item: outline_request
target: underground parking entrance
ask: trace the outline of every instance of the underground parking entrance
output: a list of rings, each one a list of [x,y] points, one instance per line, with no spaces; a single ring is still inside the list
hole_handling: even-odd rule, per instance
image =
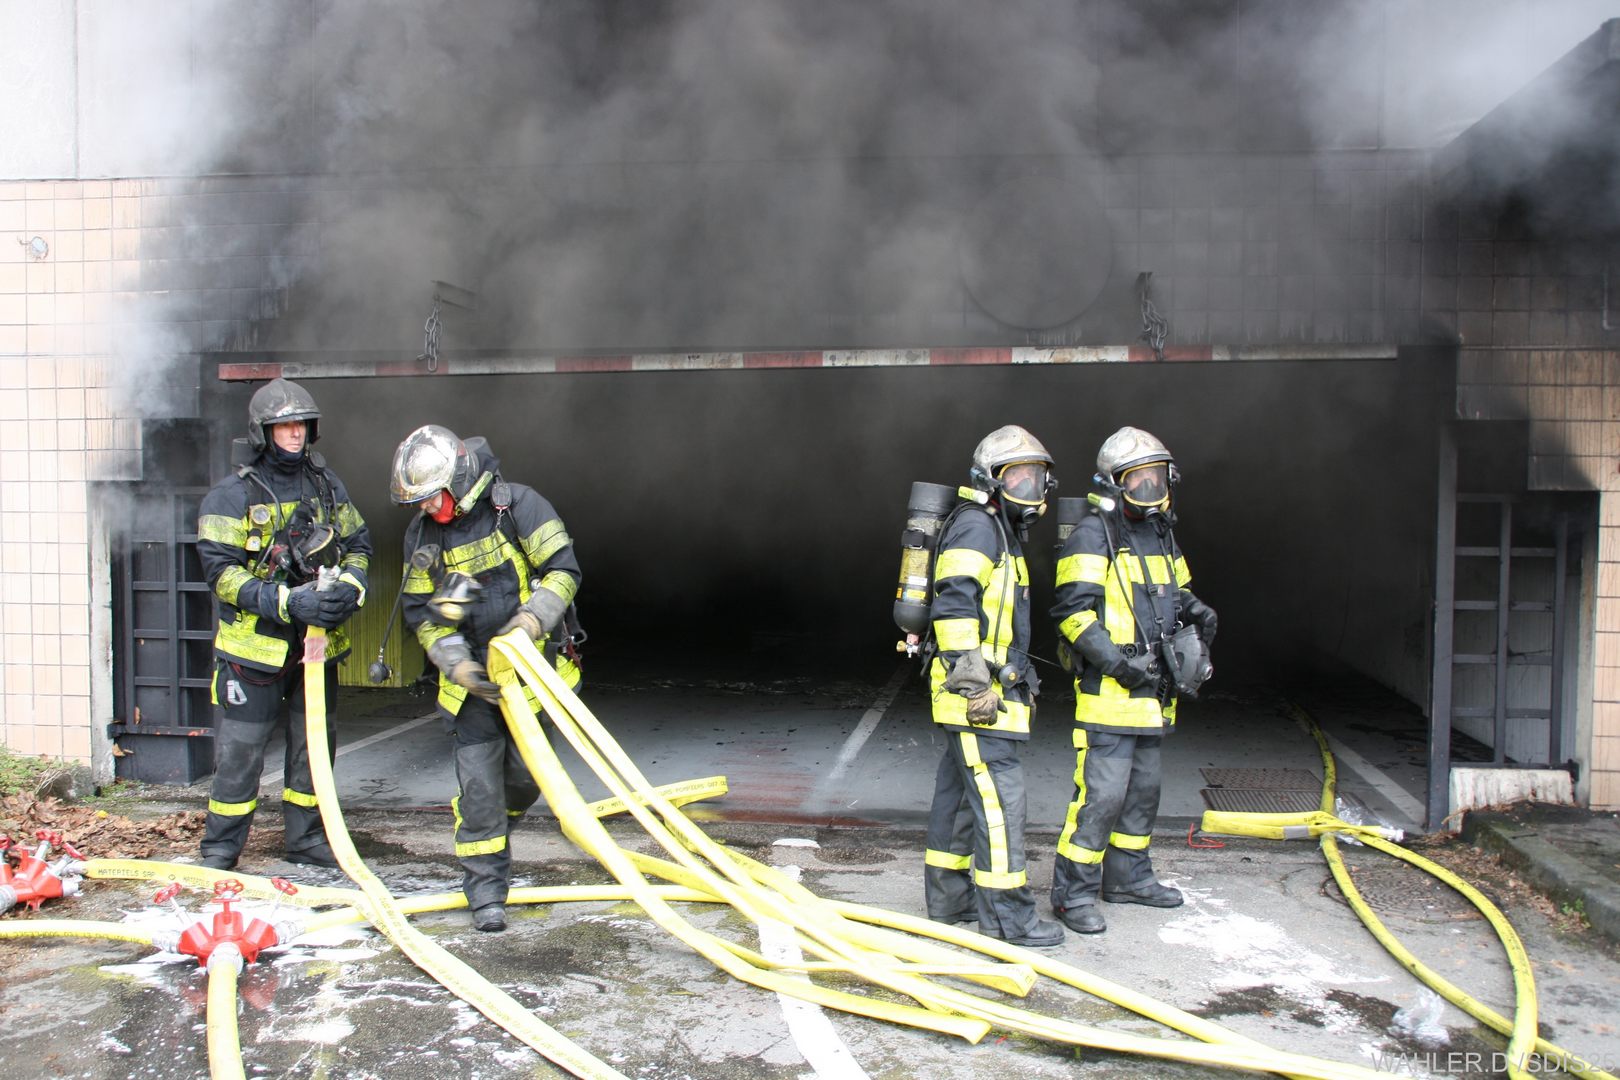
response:
[[[366,518],[375,548],[371,599],[355,623],[356,652],[342,669],[339,788],[363,806],[445,806],[454,788],[444,736],[423,683],[424,657],[396,624],[383,652],[392,676],[381,690],[365,679],[388,624],[408,512],[388,501],[388,466],[399,440],[424,422],[487,438],[506,478],[541,490],[566,521],[584,571],[585,697],[657,783],[724,772],[732,793],[714,812],[740,817],[893,825],[921,823],[940,747],[915,663],[897,656],[890,611],[910,483],[964,484],[973,445],[995,426],[1021,423],[1053,453],[1062,496],[1088,491],[1099,443],[1126,422],[1160,435],[1181,467],[1176,533],[1198,593],[1222,614],[1214,677],[1166,746],[1165,820],[1195,819],[1205,808],[1313,809],[1322,774],[1314,743],[1294,720],[1301,709],[1320,720],[1348,765],[1343,784],[1352,799],[1405,827],[1438,827],[1435,766],[1450,759],[1559,761],[1555,714],[1573,699],[1570,650],[1592,507],[1523,495],[1525,441],[1514,425],[1450,424],[1452,352],[1384,349],[1265,361],[983,364],[387,377],[307,364],[296,374],[322,408],[320,447]],[[225,471],[255,380],[204,378],[201,419],[149,430],[146,471],[114,569],[121,773],[190,784],[208,775],[209,603],[186,541],[199,494]],[[1057,827],[1072,787],[1072,688],[1056,665],[1040,665],[1043,693],[1027,762],[1031,830]],[[1056,657],[1049,605],[1057,533],[1049,516],[1025,544],[1034,585],[1036,657]],[[1426,713],[1443,674],[1454,718],[1441,747]]]

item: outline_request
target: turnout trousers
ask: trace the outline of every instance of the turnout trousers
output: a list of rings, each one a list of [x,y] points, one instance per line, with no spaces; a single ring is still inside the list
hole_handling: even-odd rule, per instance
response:
[[[539,799],[539,787],[520,755],[499,708],[469,694],[453,721],[458,792],[451,804],[455,815],[455,853],[463,868],[463,889],[470,910],[506,901],[511,877],[510,831],[520,817]]]
[[[1055,912],[1095,903],[1103,888],[1131,891],[1156,880],[1148,848],[1160,801],[1162,735],[1090,731],[1076,726],[1073,733],[1076,750],[1075,791],[1057,847],[1051,898]]]
[[[1032,932],[1038,917],[1035,899],[1027,884],[1025,855],[1026,791],[1019,754],[1020,742],[946,727],[946,748],[939,765],[927,829],[924,880],[928,917],[949,923],[978,919],[980,933],[1003,938],[1020,938]]]
[[[214,741],[215,767],[200,853],[203,858],[222,857],[235,861],[243,849],[256,811],[266,745],[279,724],[285,724],[282,805],[285,852],[296,853],[315,850],[330,854],[311,778],[307,742],[303,669],[298,663],[274,674],[243,668],[216,658],[214,693],[219,709]],[[336,742],[334,719],[337,686],[336,663],[328,663],[325,682],[325,703],[330,749],[335,756]],[[282,705],[291,702],[284,721]]]

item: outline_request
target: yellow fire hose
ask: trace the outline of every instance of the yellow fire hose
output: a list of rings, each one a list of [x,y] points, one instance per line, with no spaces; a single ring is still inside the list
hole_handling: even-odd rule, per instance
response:
[[[1370,932],[1403,967],[1468,1015],[1509,1038],[1506,1054],[1508,1075],[1516,1080],[1530,1075],[1536,1065],[1554,1065],[1576,1075],[1602,1080],[1617,1079],[1538,1035],[1538,1003],[1530,961],[1520,938],[1500,910],[1475,888],[1448,869],[1389,841],[1381,828],[1346,823],[1332,813],[1336,799],[1336,763],[1324,734],[1309,713],[1291,707],[1293,718],[1312,735],[1317,744],[1324,769],[1324,785],[1319,811],[1291,814],[1245,813],[1206,811],[1200,827],[1205,833],[1279,839],[1319,837],[1321,850],[1344,897]],[[1480,911],[1499,938],[1508,957],[1515,985],[1515,1013],[1512,1021],[1489,1008],[1422,963],[1387,929],[1356,888],[1339,850],[1338,835],[1350,837],[1423,870],[1454,889]],[[1537,1064],[1529,1060],[1531,1049],[1542,1059]]]
[[[641,874],[654,873],[722,897],[747,916],[777,919],[797,929],[803,946],[879,985],[915,999],[933,1014],[922,1026],[941,1031],[941,1019],[976,1020],[978,1031],[996,1025],[1063,1042],[1181,1061],[1319,1077],[1377,1077],[1375,1070],[1266,1049],[1226,1033],[1220,1046],[1119,1034],[1040,1015],[929,982],[899,968],[893,955],[863,948],[845,915],[852,907],[828,904],[805,891],[778,891],[781,881],[764,888],[744,862],[707,838],[676,810],[661,801],[599,723],[521,633],[494,640],[488,665],[491,678],[502,686],[504,713],[517,745],[570,839],[598,858],[630,890],[649,915],[727,971],[738,973],[735,948],[712,949],[701,932],[693,931],[652,892]],[[524,699],[524,686],[535,692],[545,711],[570,744],[676,861],[677,866],[619,849],[595,820],[578,813],[579,800]],[[813,995],[814,985],[795,980],[785,993],[871,1015],[872,999],[843,994]],[[997,943],[1007,958],[1053,970],[1061,969],[1007,943]],[[747,981],[772,988],[769,972],[750,969],[739,972]],[[916,1024],[917,1009],[892,1005],[894,1019]],[[945,928],[931,923],[929,935],[953,940]],[[903,926],[905,921],[886,912],[882,922]],[[964,939],[978,936],[958,931]]]
[[[341,867],[363,894],[355,903],[378,930],[406,955],[456,995],[553,1062],[577,1076],[593,1080],[624,1079],[620,1073],[572,1043],[466,964],[411,926],[385,885],[367,868],[353,844],[344,821],[333,778],[325,709],[325,631],[311,627],[307,632],[304,666],[308,755],[315,792],[329,842]]]
[[[242,955],[233,948],[216,963],[211,957],[208,967],[208,981],[206,1011],[206,1034],[211,1080],[245,1080],[239,1037],[237,987]]]

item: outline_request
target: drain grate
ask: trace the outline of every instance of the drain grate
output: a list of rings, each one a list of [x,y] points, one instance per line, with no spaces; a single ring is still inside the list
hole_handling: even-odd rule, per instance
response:
[[[1320,809],[1320,791],[1289,789],[1217,787],[1202,789],[1201,795],[1207,807],[1212,810],[1231,812],[1275,813],[1305,813]],[[1365,810],[1367,805],[1354,794],[1340,792],[1339,799],[1350,807]]]
[[[1201,772],[1207,785],[1216,788],[1312,790],[1319,792],[1323,785],[1322,779],[1307,770],[1296,769],[1240,768],[1201,768]]]

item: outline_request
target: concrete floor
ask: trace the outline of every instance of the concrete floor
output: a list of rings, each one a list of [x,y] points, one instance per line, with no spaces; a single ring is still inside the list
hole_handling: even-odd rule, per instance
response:
[[[729,820],[921,827],[943,745],[941,731],[930,722],[926,687],[910,665],[891,664],[832,679],[741,674],[734,678],[620,664],[588,676],[581,696],[655,784],[718,774],[727,776],[730,793],[708,811]],[[1252,684],[1225,686],[1217,680],[1195,701],[1182,702],[1177,732],[1165,739],[1160,831],[1182,831],[1207,808],[1205,769],[1294,770],[1293,786],[1319,790],[1323,770],[1315,742],[1288,712],[1290,700],[1310,711],[1331,737],[1338,760],[1340,793],[1359,799],[1378,820],[1411,831],[1422,827],[1426,723],[1412,706],[1361,681],[1307,682],[1288,691]],[[449,739],[426,696],[346,687],[340,700],[338,786],[345,806],[366,809],[446,807],[455,789]],[[1029,830],[1035,834],[1059,829],[1073,790],[1072,689],[1067,679],[1048,678],[1023,760],[1029,796]],[[587,799],[606,797],[606,789],[563,747],[563,757]],[[266,793],[280,792],[280,749],[267,753]]]

